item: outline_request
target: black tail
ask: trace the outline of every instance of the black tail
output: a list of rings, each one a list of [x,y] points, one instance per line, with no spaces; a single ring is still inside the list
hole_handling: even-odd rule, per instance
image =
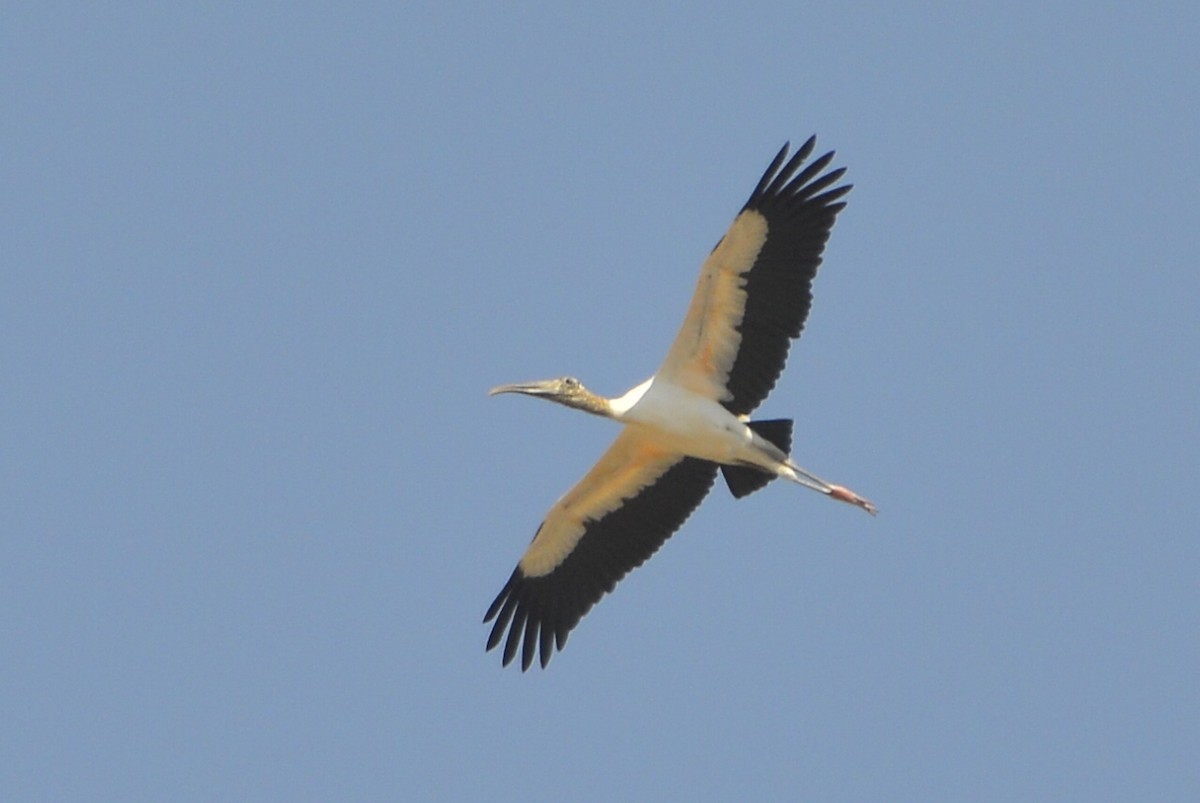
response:
[[[766,486],[776,475],[767,473],[755,468],[731,465],[721,465],[721,472],[733,497],[740,499]],[[790,452],[793,423],[791,419],[762,420],[747,423],[748,427],[758,435],[774,445],[786,454]]]

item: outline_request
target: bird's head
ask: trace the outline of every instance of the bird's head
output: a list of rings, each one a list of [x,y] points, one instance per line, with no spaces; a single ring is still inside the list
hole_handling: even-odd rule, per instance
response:
[[[488,395],[496,395],[504,393],[518,393],[546,399],[563,405],[606,417],[612,415],[608,400],[590,391],[576,378],[568,376],[559,378],[546,380],[501,385],[491,389]]]

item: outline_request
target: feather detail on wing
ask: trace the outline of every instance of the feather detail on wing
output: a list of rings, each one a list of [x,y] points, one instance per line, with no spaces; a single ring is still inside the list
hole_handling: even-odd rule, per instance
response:
[[[838,200],[851,189],[850,184],[827,190],[843,176],[844,167],[823,173],[834,158],[831,151],[799,171],[816,146],[812,137],[788,160],[786,144],[765,172],[754,192],[705,262],[682,327],[657,375],[718,401],[736,415],[747,415],[766,398],[783,370],[791,341],[800,335],[811,304],[811,285],[836,216],[845,205]]]
[[[647,560],[684,522],[711,488],[718,467],[713,463],[661,450],[632,428],[626,428],[585,477],[553,506],[514,572],[486,614],[484,622],[496,619],[487,644],[490,650],[506,636],[503,661],[506,666],[521,649],[523,670],[529,668],[536,654],[544,668],[555,647],[562,649],[569,633],[587,611],[627,573]]]

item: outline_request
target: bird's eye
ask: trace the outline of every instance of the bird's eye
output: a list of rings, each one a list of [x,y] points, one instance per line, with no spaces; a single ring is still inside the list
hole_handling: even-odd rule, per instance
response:
[[[572,377],[565,377],[563,380],[563,385],[569,389],[574,389],[579,386],[579,382],[576,378]]]

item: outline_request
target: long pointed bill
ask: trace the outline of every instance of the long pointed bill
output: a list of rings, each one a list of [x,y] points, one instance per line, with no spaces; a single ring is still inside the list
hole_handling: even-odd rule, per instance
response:
[[[517,393],[536,396],[549,394],[557,390],[557,382],[553,380],[515,383],[496,386],[488,391],[488,395],[492,396],[505,393]]]
[[[794,482],[824,494],[832,498],[861,508],[873,516],[878,512],[874,504],[849,489],[842,486],[829,483],[789,462],[788,466],[795,474]]]

